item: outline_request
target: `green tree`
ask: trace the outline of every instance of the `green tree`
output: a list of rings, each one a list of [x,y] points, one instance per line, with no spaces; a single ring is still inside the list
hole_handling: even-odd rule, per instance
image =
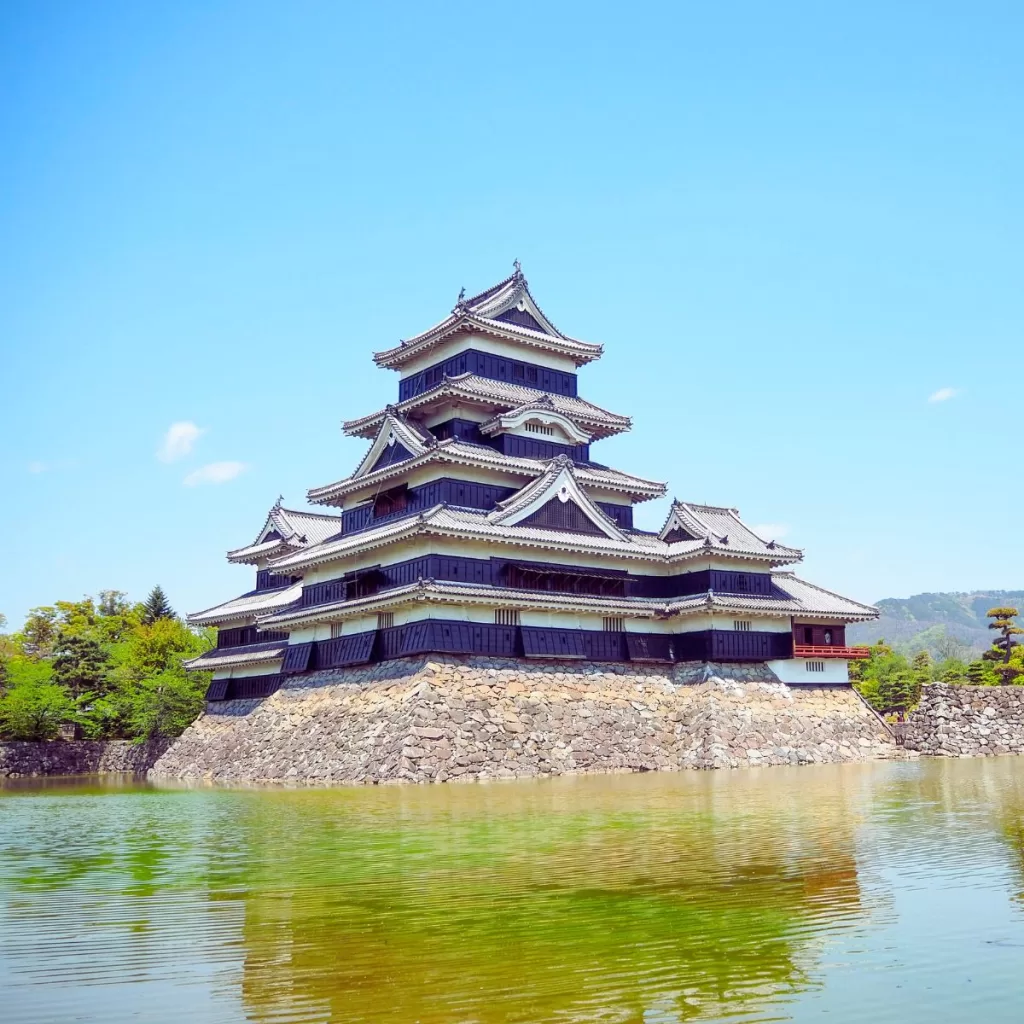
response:
[[[22,646],[26,654],[32,657],[42,658],[50,656],[58,636],[57,609],[51,606],[41,606],[30,610],[21,633],[22,639]]]
[[[990,666],[990,664],[982,660],[975,660],[968,665],[966,672],[967,683],[970,685],[992,685],[996,682],[996,678]]]
[[[142,621],[148,625],[153,623],[160,619],[175,619],[175,614],[168,601],[161,587],[157,585],[152,590],[143,605]]]
[[[131,698],[130,723],[132,735],[139,740],[145,740],[160,736],[177,736],[194,721],[204,708],[207,679],[196,679],[181,672],[167,671],[143,680],[134,690]]]
[[[931,680],[933,667],[931,657],[927,651],[923,650],[915,655],[911,664],[911,668],[915,679],[919,686],[927,683]]]
[[[870,653],[868,658],[851,663],[851,679],[858,692],[877,710],[885,712],[891,710],[887,703],[890,693],[892,681],[901,673],[909,673],[911,669],[906,657],[896,652],[883,639],[869,648]]]
[[[892,672],[879,681],[878,690],[878,699],[884,712],[897,712],[902,713],[916,705],[920,697],[921,684],[913,671],[905,669]]]
[[[54,681],[66,687],[73,698],[78,699],[89,693],[97,693],[104,689],[107,666],[107,659],[99,642],[88,635],[71,633],[60,635],[55,648],[55,656],[53,660]]]
[[[64,686],[37,678],[29,678],[11,687],[0,698],[0,731],[7,739],[24,740],[47,740],[55,738],[61,725],[76,718],[76,703]]]
[[[988,624],[989,630],[998,630],[1000,635],[992,642],[992,648],[983,655],[986,660],[1003,662],[1004,665],[1009,663],[1014,649],[1020,646],[1019,642],[1013,637],[1024,634],[1024,629],[1016,625],[1015,620],[1019,613],[1018,608],[1007,606],[989,609],[985,616],[992,620]]]

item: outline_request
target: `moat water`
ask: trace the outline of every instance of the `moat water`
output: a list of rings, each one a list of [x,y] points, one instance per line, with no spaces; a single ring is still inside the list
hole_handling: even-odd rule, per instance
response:
[[[7,1022],[421,1022],[615,1022],[768,1021],[1020,1023],[1024,1009],[1024,757],[568,778],[489,784],[308,790],[170,789],[119,783],[24,782],[0,788],[0,1020]]]

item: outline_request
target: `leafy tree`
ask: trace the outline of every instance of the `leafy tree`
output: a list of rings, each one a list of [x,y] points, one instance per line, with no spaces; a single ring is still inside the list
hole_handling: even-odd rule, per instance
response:
[[[988,624],[989,630],[998,630],[1000,635],[993,641],[991,650],[986,652],[983,656],[986,660],[1002,662],[1008,664],[1014,649],[1021,645],[1013,637],[1024,634],[1024,629],[1016,625],[1015,620],[1019,613],[1017,608],[1008,606],[1000,606],[987,611],[986,616],[992,620]]]
[[[860,694],[879,711],[887,712],[894,709],[896,705],[890,705],[890,700],[893,695],[892,685],[897,676],[903,673],[912,674],[910,665],[905,657],[897,652],[882,639],[870,648],[869,658],[851,663],[851,679]]]
[[[33,657],[41,658],[50,656],[58,635],[57,608],[50,606],[41,606],[30,610],[22,631],[22,646],[26,654]]]
[[[66,687],[53,682],[30,678],[10,687],[0,699],[0,731],[6,738],[20,740],[47,740],[56,737],[62,723],[75,720],[77,707]]]
[[[61,634],[58,640],[53,661],[54,682],[66,686],[73,698],[77,699],[88,693],[103,690],[106,671],[106,657],[98,641],[87,635],[72,633]]]
[[[143,605],[142,621],[148,625],[153,623],[160,619],[175,619],[175,614],[168,601],[161,587],[157,585],[152,590]]]
[[[131,700],[130,724],[133,735],[142,741],[158,736],[176,736],[185,730],[202,711],[205,704],[206,679],[198,680],[179,672],[167,671],[143,680],[134,690]]]

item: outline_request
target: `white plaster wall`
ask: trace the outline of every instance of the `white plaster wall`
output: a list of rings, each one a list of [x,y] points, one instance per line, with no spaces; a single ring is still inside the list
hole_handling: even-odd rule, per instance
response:
[[[282,659],[270,660],[272,661],[253,663],[226,669],[218,669],[213,672],[213,679],[243,678],[254,676],[279,673],[282,665]]]
[[[816,685],[845,683],[849,681],[847,661],[842,659],[824,659],[825,672],[809,672],[806,668],[807,661],[816,659],[787,659],[767,662],[768,666],[779,678],[782,682],[795,685]]]
[[[462,352],[472,349],[551,368],[570,373],[577,373],[576,363],[570,358],[553,353],[522,343],[514,343],[474,333],[460,333],[458,336],[437,346],[406,364],[400,371],[401,380],[412,376],[429,367],[452,358]]]

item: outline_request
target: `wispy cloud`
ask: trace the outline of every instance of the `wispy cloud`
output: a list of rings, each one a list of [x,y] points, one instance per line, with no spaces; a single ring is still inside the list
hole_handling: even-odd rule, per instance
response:
[[[778,540],[786,536],[789,532],[789,528],[786,524],[769,523],[755,525],[751,527],[752,531],[759,536],[767,540]]]
[[[931,394],[928,399],[928,403],[938,403],[948,401],[957,395],[958,391],[951,387],[943,387]]]
[[[47,471],[49,467],[45,462],[39,461],[33,461],[28,463],[28,472],[35,475],[43,473]]]
[[[203,484],[218,484],[230,481],[238,476],[247,468],[244,463],[237,461],[222,461],[208,464],[188,474],[183,481],[185,486],[192,487]]]
[[[161,461],[169,463],[176,461],[190,454],[196,442],[206,431],[190,421],[174,422],[167,431],[157,452],[157,458]]]

